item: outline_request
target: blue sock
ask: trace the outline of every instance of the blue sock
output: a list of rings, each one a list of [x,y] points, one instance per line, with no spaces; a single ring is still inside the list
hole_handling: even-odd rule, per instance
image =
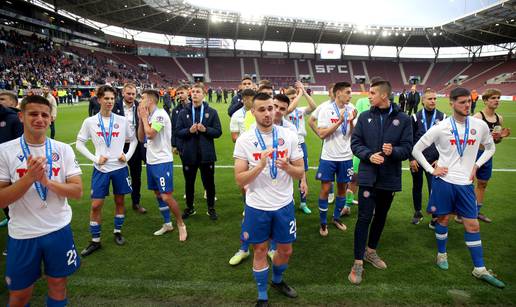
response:
[[[68,302],[66,297],[64,300],[56,300],[52,298],[47,295],[46,304],[47,307],[65,307],[67,304]]]
[[[121,229],[124,223],[125,217],[122,213],[121,215],[115,215],[114,219],[115,233],[120,232],[121,232]]]
[[[258,271],[256,271],[253,267],[253,275],[255,279],[257,285],[258,291],[258,299],[261,300],[268,300],[267,289],[267,283],[268,279],[269,267],[267,267]]]
[[[305,203],[306,205],[306,199],[307,201],[306,195],[307,194],[303,193],[300,190],[300,203]],[[301,183],[301,181],[299,181],[299,183],[298,187],[300,187]]]
[[[440,225],[442,224],[436,223],[435,228],[435,234],[439,253],[446,253],[446,245],[448,237],[448,228],[449,227],[445,226]]]
[[[335,206],[333,215],[333,219],[336,220],[340,219],[340,214],[342,210],[346,203],[346,198],[344,197],[339,197],[337,196],[335,200]]]
[[[101,241],[100,240],[101,232],[101,224],[98,223],[94,221],[90,221],[90,232],[92,237],[92,241],[97,242]]]
[[[467,232],[467,230],[464,234],[464,236],[465,242],[469,250],[473,263],[476,268],[484,267],[483,252],[482,244],[479,232],[475,233]]]
[[[274,252],[277,248],[277,246],[276,241],[275,241],[272,239],[270,239],[269,251],[270,250],[274,250]]]
[[[272,272],[273,270],[272,281],[273,283],[277,284],[282,282],[282,275],[287,268],[288,266],[288,264],[278,265],[274,265],[273,263]]]
[[[170,215],[170,210],[167,203],[160,198],[162,197],[156,197],[159,207],[160,212],[163,217],[164,221],[164,223],[169,223],[171,222]]]
[[[247,252],[249,249],[249,243],[246,241],[242,241],[241,243],[240,250]]]
[[[327,219],[328,203],[328,199],[319,199],[319,206],[320,220],[320,224],[327,224]]]

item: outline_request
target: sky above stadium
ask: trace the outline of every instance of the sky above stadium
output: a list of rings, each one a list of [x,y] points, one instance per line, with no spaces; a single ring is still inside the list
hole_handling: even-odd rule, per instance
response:
[[[254,18],[267,16],[347,23],[362,25],[407,26],[432,27],[448,23],[465,15],[469,15],[484,8],[503,2],[499,0],[389,0],[342,0],[338,1],[332,0],[266,0],[254,1],[232,0],[186,0],[193,5],[217,11],[231,11],[240,13],[244,17]]]

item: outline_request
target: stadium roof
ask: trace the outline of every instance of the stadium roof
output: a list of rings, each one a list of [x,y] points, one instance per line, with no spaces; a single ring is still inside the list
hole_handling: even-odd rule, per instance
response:
[[[403,47],[442,47],[496,45],[512,49],[516,40],[516,0],[490,1],[491,4],[452,21],[431,27],[421,27],[370,25],[364,25],[335,21],[313,20],[308,16],[303,19],[294,17],[262,16],[245,15],[236,11],[222,11],[194,5],[187,1],[179,0],[45,0],[59,9],[65,10],[82,17],[110,25],[143,31],[160,33],[175,36],[184,36],[241,40],[272,41],[341,44],[398,46]],[[250,15],[254,9],[249,6]],[[256,5],[256,1],[248,3]]]

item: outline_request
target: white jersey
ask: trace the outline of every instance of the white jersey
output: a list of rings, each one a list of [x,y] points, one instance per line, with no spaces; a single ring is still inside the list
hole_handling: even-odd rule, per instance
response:
[[[348,119],[347,123],[347,127],[345,135],[342,132],[341,126],[335,130],[332,134],[325,138],[323,143],[321,155],[321,159],[331,161],[342,161],[351,160],[353,156],[350,145],[351,135],[350,122]],[[318,128],[328,128],[339,120],[340,113],[336,113],[335,108],[333,103],[328,104],[320,111],[318,119]],[[345,108],[349,118],[352,114],[353,110],[355,109],[353,105],[349,103],[344,106],[345,107],[339,109],[339,112]]]
[[[306,111],[307,107],[299,107],[301,108],[297,108],[292,112],[286,116],[286,119],[290,122],[296,127],[299,140],[300,144],[305,142],[305,138],[307,134],[305,123],[305,119],[307,114]]]
[[[271,159],[268,157],[268,166],[264,168],[260,174],[248,185],[246,192],[246,205],[260,210],[271,211],[277,210],[289,204],[293,199],[293,181],[291,176],[284,171],[278,168],[277,177],[275,181],[271,178],[270,167]],[[233,156],[234,158],[248,161],[250,169],[255,167],[259,162],[262,149],[255,132],[256,128],[254,127],[240,136],[236,142]],[[278,158],[286,157],[291,161],[295,161],[303,158],[303,152],[298,144],[297,135],[289,130],[279,126],[275,126],[278,131]],[[272,147],[272,132],[268,133],[261,133],[266,147]]]
[[[490,134],[489,129],[486,123],[480,119],[468,116],[470,129],[468,137],[467,145],[462,158],[460,156],[456,144],[451,122],[452,115],[442,121],[437,125],[432,126],[419,140],[427,147],[434,143],[439,153],[438,166],[448,168],[448,172],[445,176],[441,177],[446,182],[459,185],[468,185],[472,183],[469,179],[475,163],[477,159],[477,155],[480,144],[485,145],[494,143],[492,136]],[[465,124],[456,122],[460,141],[464,141]]]
[[[165,110],[157,108],[149,118],[149,122],[152,128],[158,132],[153,139],[147,139],[146,146],[147,150],[146,157],[146,163],[151,165],[164,163],[173,162],[172,148],[171,143],[171,134],[172,132],[171,121]]]
[[[49,190],[46,197],[47,206],[45,207],[43,202],[33,184],[21,198],[9,205],[9,212],[10,218],[8,226],[8,232],[10,237],[17,239],[29,239],[42,236],[58,230],[71,223],[72,211],[65,197],[62,197]],[[27,171],[27,164],[20,143],[20,138],[15,139],[0,145],[0,181],[5,182],[13,183],[19,180]],[[81,170],[70,145],[54,140],[50,140],[52,151],[52,176],[51,180],[61,183],[65,183],[67,178],[73,177],[81,174]],[[28,145],[31,155],[35,157],[46,157],[45,144],[37,145]]]
[[[230,124],[230,132],[235,133],[239,133],[240,136],[244,131],[245,133],[245,118],[246,112],[245,107],[243,107],[234,112],[231,117]]]
[[[106,136],[109,134],[110,117],[101,117],[104,124],[105,132],[102,131],[99,121],[99,113],[86,119],[85,119],[77,136],[77,139],[81,141],[86,142],[91,139],[95,149],[95,158],[102,156],[109,158],[103,166],[94,163],[94,167],[101,172],[105,173],[120,169],[127,166],[127,162],[118,161],[123,152],[125,143],[130,141],[135,138],[134,132],[131,128],[125,117],[113,113],[113,128],[111,134],[111,145],[108,147],[103,136],[104,132]]]
[[[311,117],[317,119],[318,119],[319,115],[319,114],[321,111],[323,109],[333,101],[330,100],[328,100],[324,102],[317,106],[317,108],[311,113]]]

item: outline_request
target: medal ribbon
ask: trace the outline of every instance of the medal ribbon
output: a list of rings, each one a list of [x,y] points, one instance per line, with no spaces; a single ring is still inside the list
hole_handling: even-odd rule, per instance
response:
[[[425,130],[425,132],[434,125],[436,117],[436,109],[434,109],[430,125],[428,128],[427,124],[426,115],[426,111],[424,108],[422,111],[422,117],[423,123]]]
[[[201,124],[204,116],[204,105],[202,102],[200,112],[199,124],[200,122]],[[193,102],[192,105],[192,119],[193,123],[197,123],[195,121],[195,110]]]
[[[107,147],[109,148],[111,144],[113,127],[114,121],[114,115],[112,112],[110,116],[109,127],[109,134],[106,135],[106,131],[102,117],[99,111],[98,115],[98,119],[100,128],[101,128],[102,136],[104,140]]]
[[[277,130],[274,126],[272,132],[273,141],[272,139],[273,150],[274,148],[274,150],[272,154],[272,160],[269,166],[270,171],[270,175],[272,179],[276,179],[278,171],[276,166],[278,143],[278,137]],[[256,127],[255,131],[258,141],[262,150],[266,150],[266,145],[261,134],[258,129]]]
[[[450,121],[451,121],[452,129],[456,143],[457,150],[461,158],[464,154],[465,150],[466,149],[469,137],[469,118],[467,117],[466,116],[465,127],[463,142],[461,145],[460,140],[460,138],[456,123],[454,118],[452,117]]]
[[[348,108],[344,107],[345,108],[344,117],[344,121],[341,125],[342,134],[345,135],[347,131],[347,127],[348,121],[347,122],[348,114],[347,109]],[[340,112],[338,107],[337,106],[336,102],[334,102],[333,105],[334,108],[336,113],[337,113],[337,117],[341,118],[340,117]]]
[[[47,161],[48,169],[47,173],[49,181],[52,176],[52,146],[50,141],[47,137],[45,144],[45,150]],[[39,181],[35,181],[34,184],[37,192],[43,202],[46,202],[47,195],[48,189],[42,185]],[[28,166],[28,158],[30,155],[30,150],[25,140],[24,135],[20,136],[20,144],[26,161]]]

